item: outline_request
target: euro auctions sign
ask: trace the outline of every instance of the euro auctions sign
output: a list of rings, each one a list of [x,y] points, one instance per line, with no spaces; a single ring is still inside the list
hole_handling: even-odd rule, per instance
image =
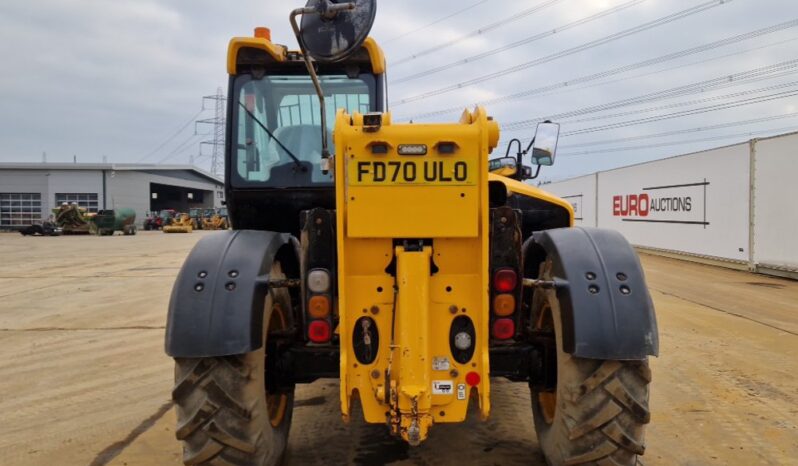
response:
[[[708,225],[706,208],[707,192],[710,183],[705,179],[701,182],[644,187],[638,193],[618,194],[612,195],[612,212],[614,217],[618,217],[625,222],[637,222],[700,225],[705,227]]]

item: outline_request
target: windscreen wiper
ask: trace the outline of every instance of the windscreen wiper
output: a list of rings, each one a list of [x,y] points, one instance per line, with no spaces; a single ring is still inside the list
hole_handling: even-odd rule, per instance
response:
[[[239,105],[244,109],[248,116],[262,128],[287,154],[291,157],[299,169],[300,168],[303,172],[307,168],[302,164],[298,157],[291,152],[280,140],[276,138],[272,132],[247,108],[245,104],[239,101],[238,100]]]

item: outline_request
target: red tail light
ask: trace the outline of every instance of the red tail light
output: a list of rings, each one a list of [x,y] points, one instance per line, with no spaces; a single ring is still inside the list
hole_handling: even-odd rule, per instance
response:
[[[509,339],[513,337],[515,332],[515,328],[514,321],[509,318],[501,318],[495,320],[493,324],[492,333],[494,338],[504,340]]]
[[[470,386],[475,386],[479,384],[481,380],[479,373],[475,372],[471,372],[467,373],[466,378],[465,377],[466,383]]]
[[[517,274],[512,268],[503,268],[497,270],[494,275],[494,288],[497,292],[506,293],[513,291],[516,287],[517,283]]]
[[[310,322],[308,329],[308,336],[311,341],[315,343],[324,343],[329,341],[331,337],[331,331],[330,324],[325,320],[314,320]]]

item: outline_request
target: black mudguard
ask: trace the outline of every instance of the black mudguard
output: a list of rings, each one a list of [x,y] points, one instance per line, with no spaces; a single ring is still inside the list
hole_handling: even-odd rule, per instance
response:
[[[215,233],[201,239],[191,251],[178,276],[172,292],[167,319],[165,348],[167,354],[173,357],[205,357],[241,354],[253,351],[262,347],[263,307],[267,290],[268,278],[274,259],[280,248],[290,243],[291,235],[264,231],[238,230]]]
[[[658,356],[658,332],[654,308],[639,259],[634,249],[621,234],[613,230],[573,227],[536,232],[524,246],[524,258],[540,258],[540,247],[553,262],[553,275],[558,283],[557,294],[561,306],[564,351],[577,357],[610,360],[641,360],[651,355]]]

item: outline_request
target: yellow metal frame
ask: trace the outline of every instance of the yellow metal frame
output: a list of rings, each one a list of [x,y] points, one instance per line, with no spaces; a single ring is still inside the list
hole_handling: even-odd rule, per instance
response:
[[[385,73],[386,67],[386,60],[383,51],[374,39],[370,37],[367,37],[362,46],[367,50],[371,63],[373,73],[377,75]]]
[[[246,48],[252,48],[266,51],[273,60],[277,62],[286,62],[288,50],[285,46],[273,43],[271,40],[259,37],[234,37],[229,41],[227,56],[227,71],[229,75],[237,75],[237,60],[240,50]],[[362,43],[369,56],[373,73],[377,75],[385,73],[386,67],[386,62],[384,54],[381,48],[373,38],[369,37]]]
[[[285,46],[274,44],[269,39],[254,37],[235,37],[231,39],[228,47],[227,62],[227,71],[229,75],[237,75],[237,60],[239,51],[244,48],[252,48],[266,51],[276,62],[284,62],[286,59],[287,50]]]
[[[572,204],[565,200],[534,186],[503,176],[492,173],[488,175],[488,181],[500,181],[504,183],[507,188],[509,196],[519,195],[536,198],[546,202],[563,208],[567,210],[569,215],[569,226],[573,226],[574,218],[574,210]]]
[[[345,420],[350,414],[352,396],[359,396],[366,422],[383,424],[389,411],[392,430],[413,444],[426,438],[430,425],[465,420],[472,389],[466,385],[466,374],[476,371],[482,381],[473,389],[483,419],[490,413],[489,356],[488,352],[489,296],[488,155],[498,142],[498,125],[480,107],[473,112],[465,112],[459,124],[393,125],[386,114],[378,132],[364,132],[361,115],[348,115],[342,109],[337,115],[334,137],[336,150],[335,161],[339,302],[339,333],[341,344],[341,407]],[[466,162],[473,171],[473,182],[414,184],[356,184],[351,178],[351,165],[366,161],[405,162],[409,160],[439,162],[450,158]],[[473,321],[476,332],[474,357],[463,365],[452,359],[448,333],[455,316],[466,315]],[[352,341],[357,320],[363,316],[374,318],[381,340],[375,362],[361,365],[355,356]],[[434,242],[416,251],[393,245],[393,238],[431,238]],[[403,144],[425,144],[429,152],[423,156],[401,156],[396,149]],[[452,154],[439,154],[435,149],[440,142],[455,143],[457,150]],[[452,393],[433,393],[432,384],[451,382]],[[447,358],[447,370],[434,370],[432,364],[435,358]],[[388,154],[373,154],[371,148],[376,142],[388,146]],[[385,271],[395,261],[395,278]],[[391,343],[392,325],[395,329],[393,347]],[[458,397],[458,385],[466,386]],[[432,275],[431,262],[438,270]],[[390,382],[384,375],[390,370]]]

